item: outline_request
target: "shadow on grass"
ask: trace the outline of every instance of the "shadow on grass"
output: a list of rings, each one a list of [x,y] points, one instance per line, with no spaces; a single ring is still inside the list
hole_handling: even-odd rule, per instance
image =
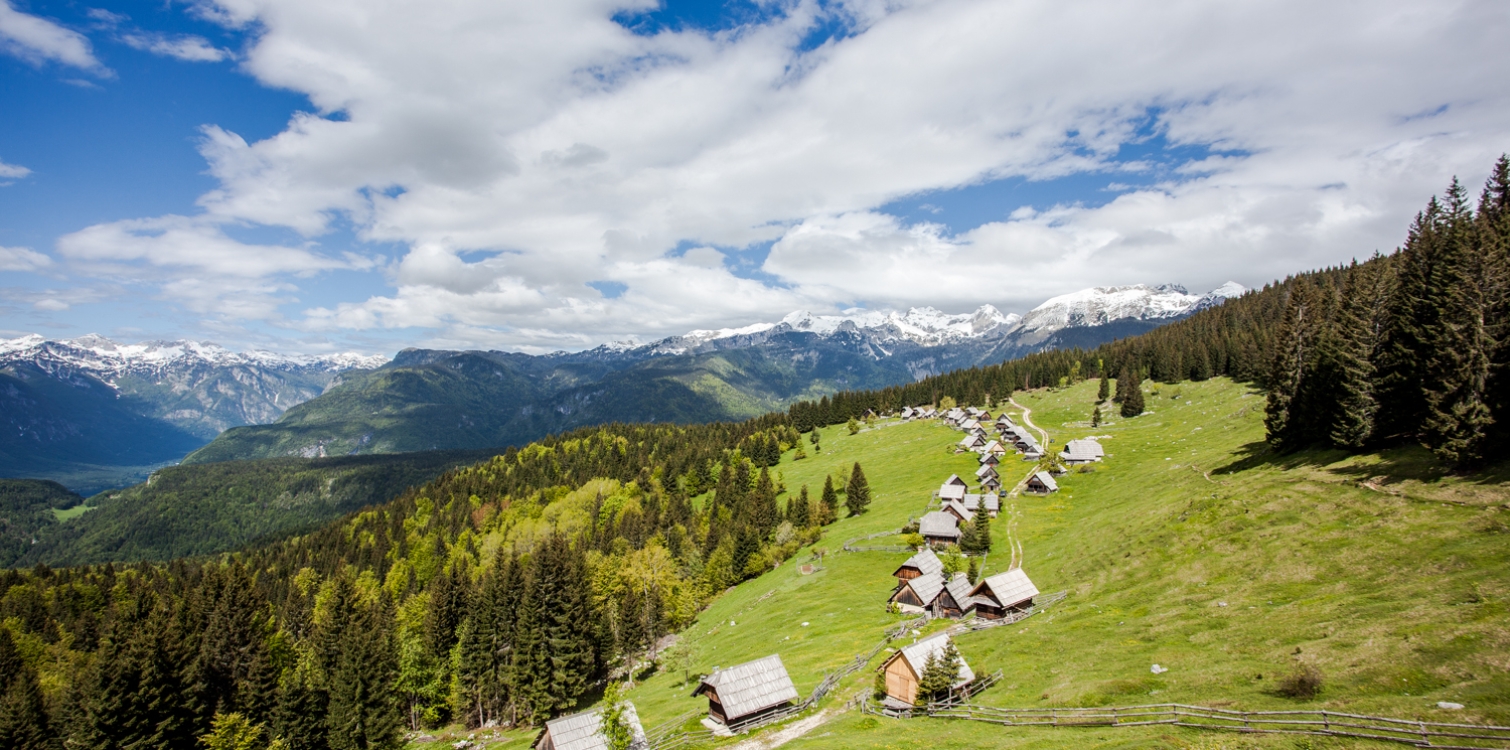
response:
[[[1355,454],[1339,449],[1310,449],[1288,453],[1276,452],[1265,441],[1255,441],[1242,446],[1235,451],[1233,461],[1212,471],[1212,475],[1230,475],[1260,468],[1288,469],[1313,468],[1356,481],[1379,479],[1386,483],[1407,480],[1433,483],[1454,475],[1475,484],[1492,485],[1510,483],[1510,461],[1505,461],[1462,474],[1455,474],[1429,451],[1419,445],[1399,444],[1364,453]]]

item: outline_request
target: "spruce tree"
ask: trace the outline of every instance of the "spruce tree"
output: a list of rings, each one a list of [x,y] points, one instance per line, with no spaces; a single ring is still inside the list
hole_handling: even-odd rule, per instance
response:
[[[1485,318],[1493,345],[1487,391],[1491,415],[1495,421],[1489,459],[1496,460],[1510,454],[1510,159],[1503,155],[1497,161],[1480,198],[1478,214],[1478,235],[1484,252],[1488,283]]]
[[[1314,339],[1315,317],[1319,314],[1309,281],[1301,278],[1293,284],[1280,328],[1276,335],[1277,341],[1268,376],[1268,392],[1265,423],[1268,442],[1283,453],[1305,447],[1313,426],[1307,414],[1297,407],[1303,402],[1302,388]]]
[[[15,646],[8,629],[0,626],[0,747],[18,750],[61,750],[62,744],[53,732],[35,672],[22,659]]]
[[[961,658],[951,638],[944,636],[948,640],[942,653],[932,654],[926,662],[919,684],[919,698],[928,701],[938,700],[948,696],[959,675]]]
[[[1137,365],[1133,365],[1124,368],[1118,379],[1118,389],[1121,396],[1120,415],[1125,418],[1132,418],[1142,414],[1145,408],[1145,402],[1141,387],[1141,374]]]
[[[1328,437],[1334,446],[1355,450],[1360,449],[1372,439],[1377,406],[1374,396],[1373,360],[1379,339],[1385,293],[1381,283],[1385,273],[1378,257],[1373,262],[1361,265],[1354,262],[1348,270],[1338,317],[1328,349],[1332,360],[1333,390],[1328,399],[1333,405]]]
[[[976,532],[974,521],[967,521],[959,525],[961,533],[957,543],[960,551],[969,554],[974,554],[978,552]]]
[[[754,490],[748,502],[751,507],[750,522],[762,539],[768,536],[780,523],[779,512],[774,485],[768,470],[762,467]]]
[[[1099,427],[1101,423],[1101,414],[1100,407],[1093,407],[1091,418],[1091,427]]]
[[[1098,368],[1101,370],[1100,375],[1100,380],[1097,395],[1097,399],[1098,403],[1105,402],[1111,393],[1110,388],[1110,380],[1109,373],[1105,367],[1100,365],[1098,360]]]
[[[832,475],[825,476],[825,483],[821,498],[821,502],[827,512],[828,517],[833,518],[837,517],[838,500],[836,491],[833,485]]]
[[[846,506],[851,516],[856,516],[865,513],[871,500],[868,482],[858,462],[854,466],[846,490]]]
[[[377,604],[358,604],[351,620],[352,627],[340,636],[335,670],[330,679],[330,695],[327,719],[330,747],[334,750],[384,750],[402,747],[402,715],[394,689],[398,668],[389,603],[384,593]]]
[[[1494,346],[1486,316],[1491,295],[1488,258],[1478,240],[1478,230],[1462,186],[1454,179],[1446,200],[1440,257],[1423,302],[1433,311],[1424,330],[1429,354],[1425,369],[1427,379],[1423,390],[1427,409],[1421,430],[1422,442],[1445,462],[1460,469],[1477,464],[1484,458],[1493,420],[1489,406],[1487,389]]]
[[[806,528],[814,525],[813,520],[814,515],[811,511],[808,487],[804,484],[796,497],[789,499],[787,509],[788,520],[795,526],[799,528]]]
[[[1441,277],[1436,269],[1441,257],[1444,219],[1441,203],[1433,196],[1424,211],[1417,215],[1408,233],[1406,242],[1392,264],[1396,267],[1395,282],[1385,321],[1383,339],[1376,355],[1374,389],[1377,406],[1375,435],[1381,438],[1417,436],[1424,420],[1426,405],[1423,383],[1428,376],[1424,369],[1429,359],[1429,332],[1435,325],[1436,310],[1429,302],[1433,280]]]
[[[985,511],[983,498],[981,510],[976,514],[973,524],[976,536],[977,551],[985,555],[991,551],[992,541],[990,526],[991,522],[989,514]]]

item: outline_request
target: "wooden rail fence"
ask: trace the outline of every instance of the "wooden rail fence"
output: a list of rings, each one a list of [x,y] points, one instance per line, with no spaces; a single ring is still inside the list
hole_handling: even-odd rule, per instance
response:
[[[1167,725],[1248,733],[1296,734],[1334,736],[1394,742],[1416,746],[1452,750],[1505,750],[1510,747],[1510,727],[1489,725],[1430,722],[1320,710],[1239,711],[1180,704],[1154,704],[1117,707],[1012,709],[964,703],[945,702],[928,706],[929,717],[978,721],[1009,726],[1112,727]]]
[[[898,535],[902,533],[900,529],[885,531],[846,540],[841,549],[846,552],[912,552],[913,548],[901,545],[875,545],[867,546],[855,544],[873,539]]]

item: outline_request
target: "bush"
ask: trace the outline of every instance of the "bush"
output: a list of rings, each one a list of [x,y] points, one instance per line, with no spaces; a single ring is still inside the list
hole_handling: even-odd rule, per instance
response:
[[[1314,697],[1321,692],[1323,685],[1323,675],[1313,664],[1299,663],[1291,674],[1281,679],[1277,686],[1277,692],[1282,695],[1293,698],[1309,699]]]

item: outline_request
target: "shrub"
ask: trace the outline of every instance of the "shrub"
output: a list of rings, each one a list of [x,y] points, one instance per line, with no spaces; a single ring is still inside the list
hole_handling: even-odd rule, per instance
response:
[[[1323,685],[1323,676],[1319,669],[1313,665],[1305,663],[1299,663],[1291,674],[1281,679],[1277,686],[1277,692],[1282,695],[1293,698],[1309,699],[1314,697],[1321,692]]]

